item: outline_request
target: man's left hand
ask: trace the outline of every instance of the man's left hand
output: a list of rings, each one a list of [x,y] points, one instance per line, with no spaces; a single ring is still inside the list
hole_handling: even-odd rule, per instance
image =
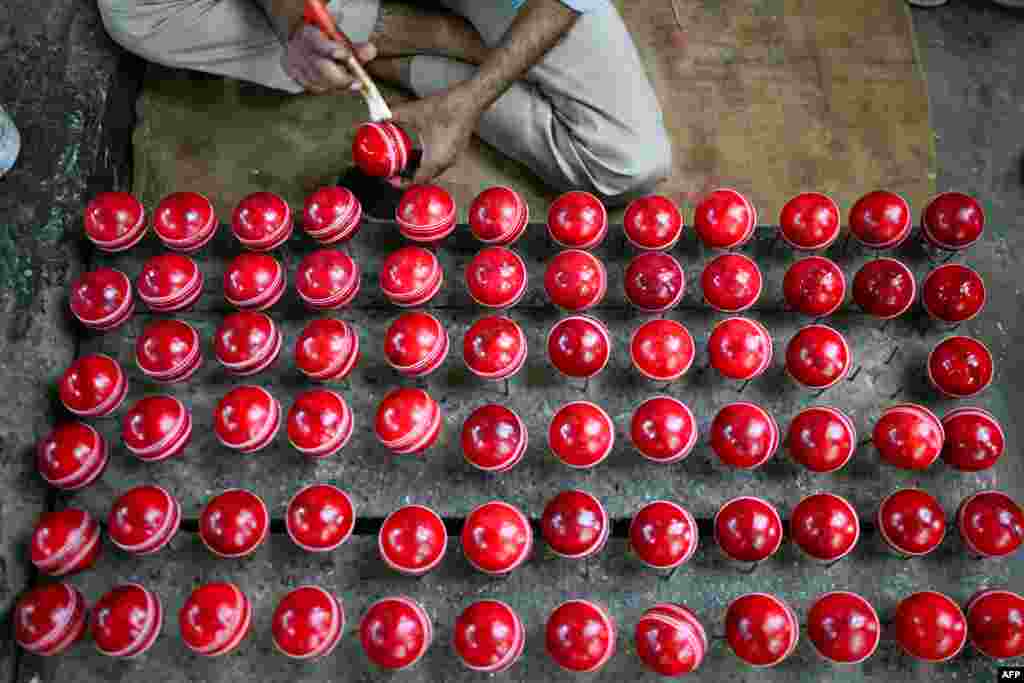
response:
[[[454,164],[461,153],[467,148],[481,114],[479,106],[467,91],[456,86],[446,92],[406,103],[393,107],[393,120],[406,130],[417,133],[423,150],[423,156],[411,184],[427,183],[443,173]]]

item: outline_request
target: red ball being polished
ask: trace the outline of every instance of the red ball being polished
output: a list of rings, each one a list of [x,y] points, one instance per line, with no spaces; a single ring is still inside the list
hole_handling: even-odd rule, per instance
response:
[[[293,217],[289,205],[279,196],[270,192],[256,192],[244,197],[234,209],[232,217],[232,231],[242,246],[253,251],[270,251],[280,246],[289,239],[293,231]]]
[[[644,323],[634,331],[630,343],[630,353],[633,366],[644,376],[655,381],[672,381],[682,376],[691,367],[695,357],[695,346],[693,338],[685,326],[673,320],[663,319],[656,319]]]
[[[760,466],[775,454],[780,442],[780,431],[773,417],[760,406],[747,402],[735,402],[722,407],[713,419],[710,429],[709,439],[712,449],[724,465],[745,469],[753,469]]]
[[[959,192],[944,192],[932,199],[921,214],[921,225],[924,238],[934,246],[944,250],[953,251],[963,250],[971,246],[981,237],[984,227],[985,217],[983,208],[975,198]]]
[[[254,375],[269,367],[278,359],[283,343],[283,337],[272,319],[265,313],[254,311],[241,311],[226,316],[215,333],[214,342],[215,355],[220,364],[232,375],[242,377]]]
[[[567,490],[560,493],[547,502],[542,515],[540,524],[542,533],[552,551],[562,557],[572,559],[582,559],[594,555],[604,547],[611,531],[611,521],[599,500],[589,493],[579,490]]]
[[[986,489],[967,498],[960,504],[957,514],[957,522],[961,538],[968,550],[975,555],[991,558],[1008,556],[1017,551],[1024,543],[1024,509],[1008,495],[1000,491]]]
[[[472,566],[482,572],[493,575],[507,574],[525,562],[533,546],[533,532],[528,518],[516,507],[500,501],[492,501],[478,506],[467,516],[462,532],[461,542],[464,555]]]
[[[280,262],[269,254],[246,252],[237,256],[229,263],[223,278],[223,289],[225,298],[229,304],[240,309],[265,310],[275,305],[281,299],[286,287],[286,273]]]
[[[474,199],[469,208],[468,215],[469,226],[475,238],[486,244],[499,245],[508,245],[517,240],[525,231],[529,221],[529,206],[513,188],[502,186],[496,186],[484,190]]]
[[[757,222],[757,212],[749,200],[734,189],[723,188],[714,190],[703,197],[696,207],[694,214],[694,227],[698,236],[707,247],[722,249],[738,248],[747,242],[754,234]]]
[[[417,242],[437,242],[455,230],[456,210],[455,202],[448,191],[438,185],[422,184],[411,186],[402,194],[396,209],[396,219],[401,234],[408,239]]]
[[[424,574],[439,565],[445,554],[448,542],[448,535],[442,519],[430,508],[418,505],[409,505],[394,511],[384,520],[378,535],[378,548],[382,558],[388,566],[406,575],[417,576]]]
[[[704,298],[712,308],[723,312],[736,313],[748,309],[758,300],[763,288],[763,277],[755,262],[744,255],[727,253],[720,255],[708,263],[702,272],[701,283]]]
[[[103,192],[95,196],[86,207],[84,214],[84,226],[87,237],[99,250],[111,253],[126,250],[138,243],[147,231],[145,210],[140,201],[127,192]]]
[[[128,320],[134,311],[134,299],[130,279],[120,271],[108,268],[102,268],[84,274],[71,285],[70,308],[75,318],[83,325],[91,330],[104,331],[114,329]]]
[[[478,320],[465,332],[463,340],[463,358],[468,368],[476,375],[485,379],[500,380],[510,377],[518,372],[525,362],[527,354],[527,339],[520,326],[510,318],[501,316],[488,316]]]
[[[420,604],[408,597],[387,597],[371,605],[361,620],[359,630],[362,647],[371,662],[382,669],[391,670],[406,669],[419,661],[430,646],[433,636],[433,627],[429,616]]]
[[[634,640],[637,655],[647,668],[662,676],[678,677],[695,671],[702,662],[708,647],[708,639],[705,629],[693,612],[681,604],[669,603],[660,603],[644,612],[637,622]]]
[[[356,166],[365,174],[372,177],[391,178],[403,172],[409,163],[412,146],[412,141],[404,129],[392,121],[373,121],[360,124],[356,130],[353,139],[351,153]]]
[[[725,555],[738,562],[760,562],[774,554],[780,548],[783,538],[782,520],[775,507],[763,499],[749,496],[741,496],[727,502],[721,506],[714,517],[713,524],[715,540]]]
[[[128,451],[141,460],[149,462],[162,461],[182,453],[190,440],[193,428],[193,422],[190,412],[179,399],[169,395],[150,395],[139,400],[126,412],[122,421],[122,439]]]
[[[159,598],[156,593],[138,584],[131,583],[117,586],[102,596],[92,608],[90,630],[94,644],[101,654],[112,657],[133,658],[141,655],[151,648],[161,631],[163,622],[163,609]]]
[[[699,532],[696,521],[690,512],[678,504],[663,500],[657,500],[642,507],[632,519],[629,530],[630,547],[642,562],[648,566],[662,570],[674,569],[688,561],[697,549]]]
[[[558,197],[550,206],[547,221],[548,232],[553,241],[564,248],[590,249],[599,245],[607,233],[608,227],[608,220],[606,208],[596,196],[582,191],[570,191]]]
[[[279,428],[281,420],[281,409],[279,403],[263,388],[251,385],[242,385],[233,389],[220,399],[214,411],[214,430],[219,442],[226,447],[244,453],[254,453],[269,445],[273,440]]]
[[[912,305],[916,297],[916,284],[913,273],[905,263],[892,258],[880,258],[863,264],[854,277],[852,290],[854,300],[863,311],[879,319],[888,320],[904,314]]]
[[[421,454],[435,442],[440,432],[442,421],[440,406],[424,390],[413,388],[397,388],[389,392],[382,400],[378,407],[375,420],[375,432],[382,444],[397,455],[413,454]]]
[[[202,364],[201,341],[198,333],[190,324],[174,319],[160,319],[148,324],[137,338],[135,346],[135,357],[137,366],[150,379],[155,382],[168,384],[188,381],[198,370]]]
[[[728,606],[725,619],[726,640],[735,654],[749,664],[756,667],[768,667],[777,665],[790,656],[795,649],[799,638],[799,623],[793,610],[781,599],[767,593],[750,593],[737,598]]]
[[[624,232],[629,242],[639,249],[662,250],[669,249],[676,244],[683,232],[683,221],[681,213],[672,200],[661,195],[648,195],[634,200],[627,206],[623,219]]]
[[[873,191],[860,198],[850,210],[849,219],[850,230],[855,239],[866,247],[877,249],[891,248],[899,245],[909,236],[911,229],[911,216],[910,207],[906,200],[894,193],[886,191]]]
[[[528,441],[528,432],[526,426],[516,413],[506,407],[494,404],[487,404],[476,409],[464,422],[461,437],[461,445],[465,460],[478,469],[490,472],[502,472],[512,468],[520,461],[526,452]]]
[[[787,434],[786,447],[792,459],[812,472],[823,473],[834,472],[843,467],[852,457],[857,447],[856,429],[850,417],[841,411],[831,407],[811,407],[800,412],[791,421]]]
[[[570,600],[559,605],[548,618],[545,629],[545,646],[549,655],[559,667],[568,671],[585,673],[598,671],[609,661],[615,651],[616,633],[614,621],[603,607],[586,600]]]
[[[610,357],[611,339],[609,332],[601,321],[586,315],[576,315],[562,319],[553,326],[548,335],[546,344],[549,358],[557,370],[568,377],[579,378],[588,378],[597,375],[607,364]]]
[[[937,459],[943,447],[945,436],[943,425],[931,411],[917,404],[899,404],[884,411],[877,421],[873,430],[872,440],[882,459],[891,464],[904,469],[925,470]]]
[[[83,571],[93,566],[100,553],[102,545],[100,527],[94,518],[86,511],[74,507],[61,510],[44,513],[37,522],[30,541],[30,559],[35,568],[41,573],[48,576],[63,576]]]
[[[187,256],[171,252],[154,256],[147,260],[135,282],[139,297],[152,311],[160,313],[177,312],[191,307],[199,298],[202,293],[204,278],[196,263]]]
[[[341,640],[345,624],[345,614],[340,600],[319,586],[306,585],[292,590],[280,600],[272,616],[271,629],[273,642],[278,651],[290,658],[309,660],[329,655]]]
[[[814,192],[807,192],[795,196],[784,205],[780,214],[780,233],[784,240],[795,249],[806,251],[824,249],[833,244],[840,234],[840,212],[836,202],[826,195]]]
[[[101,354],[91,354],[77,358],[60,378],[58,387],[60,399],[65,408],[75,415],[81,417],[104,417],[111,414],[121,405],[127,392],[127,380],[119,364],[111,357]]]
[[[359,266],[347,253],[336,250],[322,249],[305,256],[297,269],[295,286],[300,298],[306,306],[314,310],[335,310],[350,304],[360,290],[361,278],[361,271]]]
[[[196,654],[208,657],[222,656],[236,649],[249,632],[252,621],[252,606],[244,592],[232,583],[214,582],[201,585],[194,589],[179,611],[179,624],[181,637],[187,647]]]
[[[108,448],[105,440],[100,433],[91,426],[85,423],[68,421],[62,423],[38,443],[36,451],[36,468],[48,485],[62,490],[71,491],[83,488],[94,482],[105,470],[109,457]]]
[[[305,200],[303,212],[303,229],[311,237],[322,245],[329,245],[347,242],[358,233],[362,216],[362,207],[357,197],[348,188],[333,186],[326,186],[318,189]]]
[[[527,273],[526,266],[521,257],[513,251],[504,247],[497,246],[485,249],[477,253],[467,266],[465,273],[466,285],[472,299],[481,305],[493,308],[505,308],[513,306],[519,302],[527,288]]]
[[[350,497],[343,491],[337,487],[325,484],[313,484],[302,489],[288,502],[285,515],[286,531],[295,544],[307,552],[322,553],[331,551],[342,545],[352,535],[356,516],[355,507]]]
[[[107,521],[107,530],[112,542],[121,550],[136,555],[148,555],[156,552],[168,545],[179,529],[181,518],[180,504],[163,488],[153,485],[143,485],[131,489],[119,496],[112,505]]]
[[[402,315],[391,323],[385,333],[384,340],[384,353],[388,364],[403,375],[416,377],[428,375],[442,365],[448,353],[450,343],[448,334],[441,323],[436,317],[424,312],[411,312]]]
[[[685,292],[685,277],[682,267],[676,259],[668,254],[660,252],[644,252],[634,257],[627,265],[624,276],[625,295],[632,305],[645,312],[663,312],[677,306]]]
[[[893,620],[893,629],[897,644],[908,654],[915,658],[931,662],[940,662],[948,660],[960,653],[967,639],[967,623],[963,613],[955,601],[944,594],[932,591],[923,591],[909,595],[898,603]]]
[[[379,277],[380,287],[387,298],[396,305],[405,307],[423,305],[435,296],[443,284],[443,272],[435,254],[427,249],[415,246],[408,246],[391,253],[382,264]]]
[[[669,464],[683,459],[691,453],[698,439],[698,426],[692,411],[682,402],[670,396],[657,396],[646,400],[634,411],[631,421],[630,432],[632,443],[643,457],[657,463]]]
[[[453,646],[458,657],[468,669],[489,673],[497,673],[507,670],[519,659],[525,647],[526,635],[525,627],[519,617],[506,603],[494,600],[481,600],[470,605],[457,617],[453,627]]]
[[[922,286],[922,303],[930,318],[949,324],[961,323],[972,319],[983,309],[986,299],[986,288],[983,280],[977,272],[961,264],[952,263],[939,266],[927,275]]]
[[[931,384],[947,397],[962,398],[974,396],[981,392],[991,384],[994,372],[993,357],[986,345],[975,338],[963,336],[953,336],[940,341],[930,352],[927,362],[927,373]]]
[[[711,366],[726,378],[737,380],[749,380],[761,374],[770,366],[773,355],[773,344],[770,332],[760,323],[749,318],[733,317],[718,322],[712,330],[708,340],[708,350]]]
[[[788,306],[802,314],[814,317],[824,317],[832,314],[843,304],[846,294],[846,280],[841,268],[834,262],[821,256],[810,256],[797,261],[788,268],[783,280],[783,290],[784,298]]]
[[[976,408],[960,408],[947,413],[941,421],[946,435],[942,453],[943,461],[960,471],[971,472],[982,471],[993,466],[1003,454],[1006,442],[1005,433],[996,418],[986,411]]]
[[[236,558],[245,557],[255,551],[268,535],[270,522],[267,509],[260,496],[243,489],[231,489],[221,493],[209,500],[203,509],[199,521],[199,534],[203,543],[213,554],[223,558]]]
[[[554,305],[567,310],[577,312],[585,310],[600,303],[606,294],[608,278],[605,267],[601,260],[586,251],[578,249],[569,249],[559,253],[549,262],[545,274],[544,286],[549,299]]]
[[[563,405],[553,417],[549,425],[548,438],[550,450],[563,463],[574,468],[585,469],[595,466],[605,459],[612,451],[615,439],[615,427],[609,415],[597,405],[583,400]]]
[[[881,623],[876,611],[868,601],[856,593],[841,591],[835,591],[821,595],[810,608],[807,619],[808,635],[818,653],[835,663],[854,664],[864,661],[874,653],[878,646],[881,635]]]
[[[313,389],[300,394],[290,408],[287,418],[287,433],[290,444],[304,455],[314,458],[323,458],[337,453],[344,448],[352,435],[354,422],[352,412],[340,394],[326,389]]]
[[[843,557],[853,550],[860,537],[860,524],[856,511],[851,504],[842,497],[829,493],[816,493],[803,498],[792,511],[789,522],[791,535],[795,543],[809,556],[822,562],[833,562]]]
[[[801,328],[788,343],[786,354],[786,372],[803,386],[818,389],[831,387],[843,379],[849,371],[852,361],[852,354],[844,336],[833,328],[823,325],[812,324]]]
[[[946,528],[945,513],[936,498],[921,489],[906,488],[895,491],[882,500],[877,513],[876,522],[883,540],[896,552],[905,556],[920,556],[930,553],[942,542]]]
[[[15,642],[26,651],[38,656],[48,657],[64,652],[81,639],[85,631],[87,619],[87,607],[85,599],[78,589],[67,583],[48,583],[29,590],[20,596],[11,615]]]
[[[982,654],[997,659],[1024,656],[1024,596],[1008,590],[989,589],[980,591],[971,598],[966,607],[966,616],[970,641]]]
[[[294,359],[296,367],[305,375],[311,379],[322,381],[339,381],[346,378],[358,362],[360,355],[360,345],[358,333],[350,323],[338,319],[326,318],[311,321],[305,327],[296,340],[294,350]]]
[[[154,230],[165,246],[174,250],[188,253],[200,249],[212,240],[218,228],[218,220],[211,201],[201,194],[193,192],[180,192],[169,195],[161,200],[153,214]]]

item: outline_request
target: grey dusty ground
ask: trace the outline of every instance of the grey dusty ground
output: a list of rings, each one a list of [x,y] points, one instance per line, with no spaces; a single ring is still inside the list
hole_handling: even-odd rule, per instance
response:
[[[914,17],[931,96],[942,189],[959,189],[985,198],[990,232],[964,259],[985,275],[990,294],[987,310],[966,328],[989,344],[996,358],[997,384],[975,402],[997,414],[1007,431],[1009,452],[993,470],[977,475],[959,475],[941,464],[916,477],[882,466],[870,448],[861,448],[850,466],[836,475],[809,476],[781,454],[755,474],[725,470],[704,445],[681,464],[660,468],[646,464],[630,449],[625,428],[635,403],[662,389],[637,379],[628,367],[625,340],[640,320],[623,305],[620,275],[627,256],[615,230],[600,254],[610,265],[612,282],[607,303],[597,313],[614,331],[613,363],[589,391],[617,419],[618,441],[613,457],[590,473],[569,472],[545,452],[546,424],[555,406],[581,395],[569,382],[553,376],[543,350],[542,337],[558,315],[545,305],[541,288],[542,265],[551,252],[537,225],[519,248],[531,267],[530,295],[512,313],[530,332],[531,355],[508,400],[528,424],[532,444],[523,464],[501,477],[481,477],[463,465],[455,441],[462,420],[475,405],[502,397],[463,370],[459,341],[466,326],[482,312],[468,301],[461,284],[462,267],[475,249],[463,230],[441,250],[448,282],[434,303],[455,343],[447,364],[426,383],[445,411],[445,436],[424,461],[397,461],[381,450],[368,431],[378,397],[399,379],[383,364],[377,340],[395,310],[376,295],[376,267],[397,241],[392,226],[364,226],[354,249],[365,270],[364,289],[352,308],[338,314],[358,325],[366,354],[344,394],[356,413],[357,433],[344,453],[318,465],[306,464],[280,437],[270,449],[251,457],[229,454],[209,437],[211,406],[230,384],[205,347],[208,362],[194,382],[169,389],[193,408],[197,429],[185,459],[143,468],[117,446],[102,482],[74,497],[48,496],[32,473],[31,446],[53,421],[52,382],[78,350],[102,350],[126,361],[134,398],[156,389],[142,379],[131,361],[132,339],[151,316],[142,312],[116,334],[76,337],[64,314],[67,284],[80,266],[74,236],[84,199],[97,188],[124,187],[110,134],[100,124],[118,86],[115,53],[104,41],[90,3],[15,1],[0,8],[0,84],[32,154],[0,187],[0,222],[10,239],[5,267],[29,271],[34,296],[5,298],[0,374],[7,399],[0,416],[0,613],[7,619],[12,601],[31,579],[24,548],[35,517],[45,506],[81,505],[104,518],[112,496],[133,484],[156,480],[177,494],[191,520],[209,494],[228,486],[245,485],[264,496],[276,518],[290,494],[311,480],[335,482],[352,492],[362,515],[381,516],[404,502],[427,502],[454,519],[489,497],[507,499],[537,518],[546,499],[568,485],[592,490],[618,519],[628,518],[644,500],[670,496],[706,520],[723,500],[742,493],[763,495],[787,513],[806,492],[826,488],[850,497],[863,518],[870,518],[880,497],[897,486],[917,483],[938,495],[949,516],[963,495],[993,485],[1024,499],[1024,468],[1019,457],[1022,350],[1020,263],[1024,241],[1017,227],[1024,205],[1020,127],[1024,16],[964,1]],[[0,645],[0,681],[182,681],[475,680],[449,654],[450,624],[463,605],[484,595],[505,598],[520,612],[530,633],[523,661],[500,679],[564,680],[543,653],[541,634],[546,614],[565,597],[586,596],[608,604],[620,627],[619,653],[595,680],[648,679],[631,653],[631,632],[638,614],[657,600],[683,601],[697,611],[713,636],[721,636],[723,609],[733,597],[752,590],[777,592],[803,616],[817,593],[843,588],[861,592],[888,618],[900,596],[931,587],[964,601],[980,586],[1024,586],[1024,556],[993,563],[967,560],[955,533],[930,557],[904,563],[885,553],[869,531],[853,555],[827,571],[801,557],[790,544],[750,577],[725,564],[707,535],[693,560],[667,581],[637,566],[619,538],[588,564],[552,559],[539,543],[531,561],[507,580],[490,580],[470,570],[454,542],[440,568],[421,581],[398,578],[380,564],[372,537],[359,536],[325,558],[302,554],[278,533],[249,560],[214,561],[193,534],[184,532],[160,555],[143,560],[126,557],[108,546],[98,568],[73,579],[92,601],[119,581],[138,580],[157,590],[169,615],[161,638],[147,656],[131,663],[102,659],[87,643],[52,661],[16,654],[6,638]],[[830,403],[849,411],[863,434],[890,400],[918,399],[943,414],[955,402],[937,401],[919,377],[924,355],[943,332],[924,328],[919,312],[884,329],[850,307],[830,321],[848,333],[860,374],[816,400],[784,380],[780,369],[784,345],[801,321],[780,311],[779,277],[794,256],[764,235],[750,248],[770,284],[753,316],[765,321],[776,339],[776,362],[741,397],[763,403],[784,427],[798,409],[812,403]],[[792,658],[774,670],[752,670],[734,658],[721,638],[715,638],[697,680],[846,681],[993,680],[993,665],[969,649],[952,663],[937,667],[915,663],[897,651],[888,636],[876,655],[860,668],[831,667],[821,661],[805,638]],[[352,634],[359,617],[373,599],[389,593],[405,593],[422,600],[437,624],[435,644],[420,667],[392,677],[371,671]],[[188,655],[177,637],[176,611],[193,585],[216,578],[234,579],[253,598],[257,616],[253,633],[236,655],[210,662]],[[268,623],[275,603],[289,586],[318,582],[343,598],[349,619],[348,635],[333,657],[319,664],[293,664],[272,650]],[[286,333],[286,351],[273,370],[259,377],[286,408],[304,386],[291,362],[290,342],[310,317],[290,294],[272,313]],[[224,313],[217,273],[237,247],[224,232],[201,257],[209,288],[198,308],[185,316],[208,337]],[[711,374],[692,373],[667,390],[690,404],[705,428],[718,407],[737,398],[736,388]],[[690,295],[673,317],[689,325],[702,349],[713,317],[698,301],[695,279],[706,258],[690,237],[676,252],[690,279]],[[153,240],[129,255],[104,260],[135,276]],[[298,236],[283,253],[291,272],[312,243]],[[849,278],[869,254],[833,250]],[[929,265],[917,246],[900,250],[921,278]],[[117,422],[99,421],[108,436],[117,437]],[[902,350],[890,367],[882,363],[897,343]]]

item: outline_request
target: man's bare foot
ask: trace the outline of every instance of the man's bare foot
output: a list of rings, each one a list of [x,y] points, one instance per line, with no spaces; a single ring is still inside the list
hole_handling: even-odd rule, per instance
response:
[[[418,54],[434,54],[453,58],[473,64],[481,64],[485,60],[489,50],[474,27],[462,17],[443,10],[431,11],[399,2],[384,1],[380,6],[378,21],[369,39],[376,47],[379,58],[411,56]]]

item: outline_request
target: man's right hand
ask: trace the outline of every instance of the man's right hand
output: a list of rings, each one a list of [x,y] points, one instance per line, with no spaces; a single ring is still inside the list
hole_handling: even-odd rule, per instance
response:
[[[317,28],[303,23],[292,34],[281,62],[286,73],[310,93],[323,94],[347,90],[356,91],[360,87],[353,74],[344,64],[351,54],[343,45],[328,38]],[[356,59],[363,64],[376,57],[376,47],[370,43],[354,45]]]

